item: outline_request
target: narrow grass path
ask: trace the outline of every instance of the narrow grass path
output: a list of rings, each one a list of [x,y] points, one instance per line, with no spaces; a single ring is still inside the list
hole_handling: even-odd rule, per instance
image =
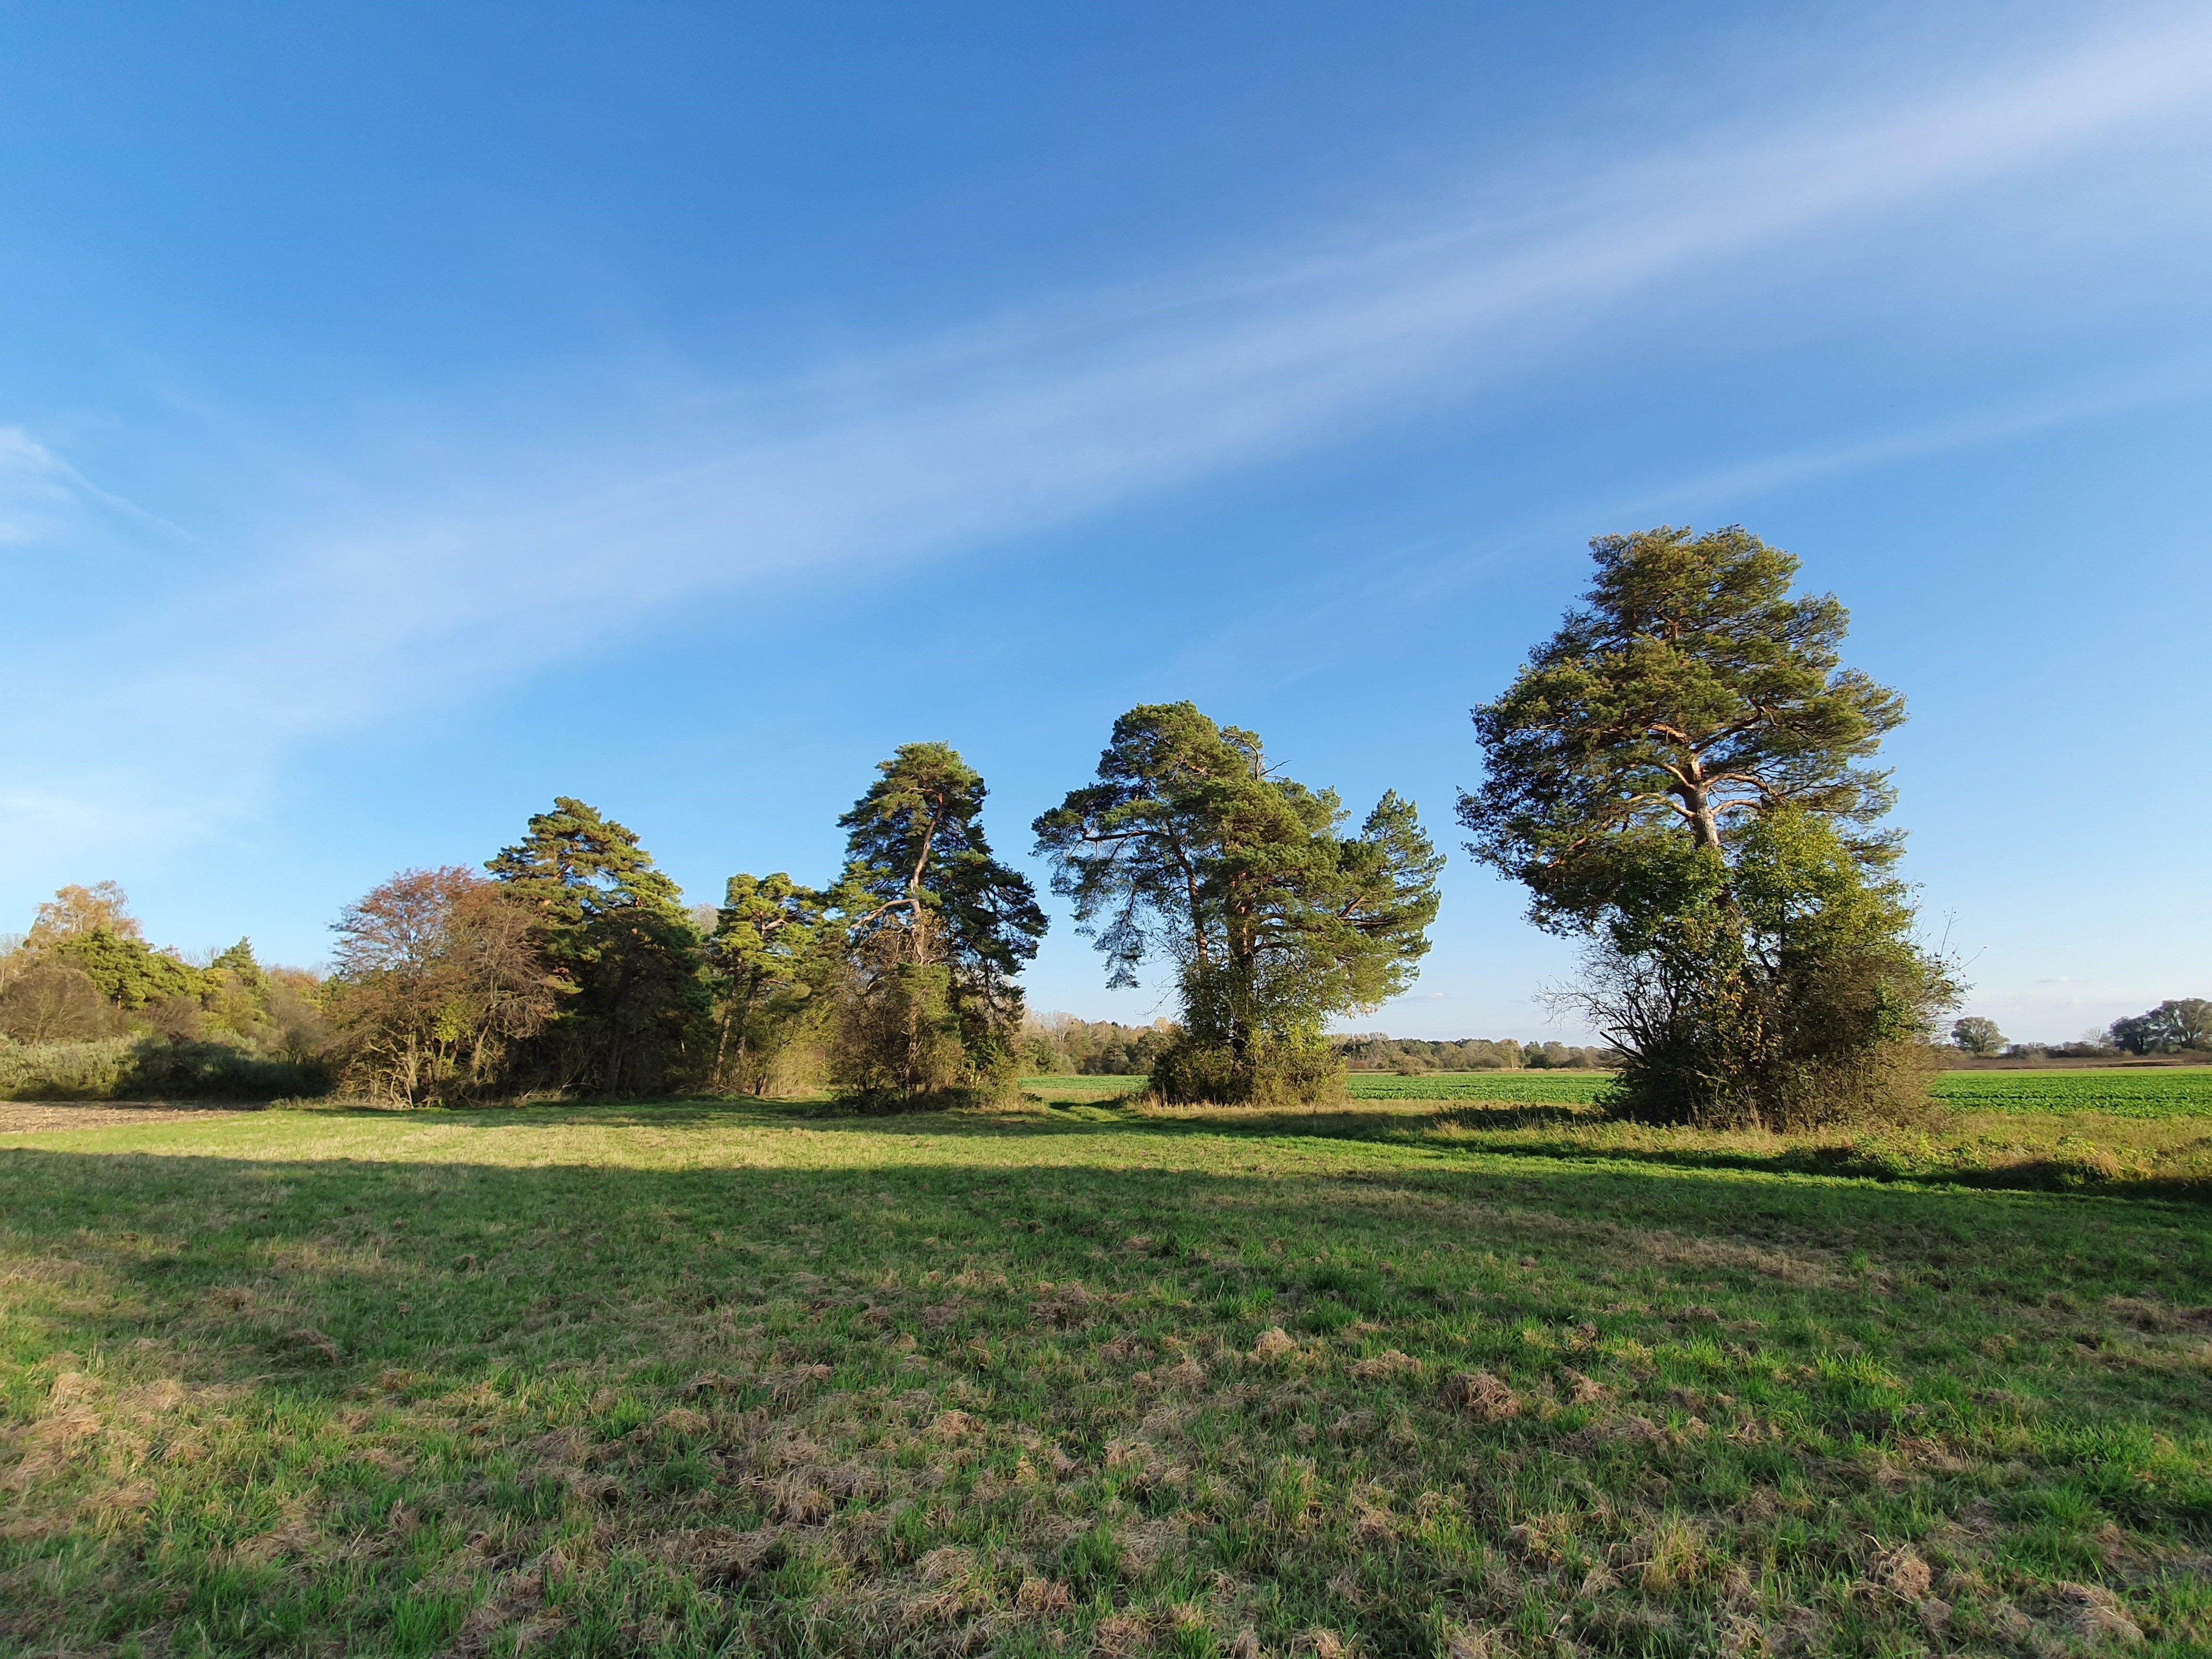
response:
[[[1340,1121],[1170,1117],[1084,1104],[1011,1117],[836,1118],[792,1108],[699,1104],[423,1115],[265,1112],[0,1136],[1,1650],[14,1653],[1113,1653],[1382,1655],[2052,1652],[2110,1644],[2179,1656],[2212,1642],[2212,1207],[2142,1193],[1993,1191],[1643,1159],[1601,1147],[1500,1152],[1387,1101]]]

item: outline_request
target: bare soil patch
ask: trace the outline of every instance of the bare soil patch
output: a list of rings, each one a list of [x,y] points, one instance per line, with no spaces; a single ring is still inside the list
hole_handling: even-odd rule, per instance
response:
[[[61,1129],[81,1129],[141,1124],[171,1120],[225,1117],[264,1109],[257,1105],[229,1106],[178,1106],[159,1102],[0,1102],[0,1134]]]

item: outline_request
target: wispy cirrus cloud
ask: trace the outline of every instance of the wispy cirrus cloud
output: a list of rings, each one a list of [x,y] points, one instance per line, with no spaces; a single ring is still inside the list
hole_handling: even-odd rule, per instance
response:
[[[700,596],[793,571],[859,570],[1009,539],[1235,469],[1299,453],[1431,403],[1494,394],[1646,300],[1711,308],[1759,292],[1780,250],[1843,247],[1883,221],[2200,123],[2212,95],[2212,20],[2185,14],[1899,90],[1860,85],[1817,109],[1751,111],[1663,152],[1586,169],[1551,167],[1540,198],[1510,209],[1441,207],[1413,230],[1314,252],[1328,239],[1101,294],[1066,297],[774,384],[711,388],[670,407],[609,407],[604,421],[548,420],[537,461],[470,467],[471,453],[516,453],[511,434],[486,444],[465,412],[441,417],[454,465],[380,505],[270,530],[234,562],[235,577],[116,624],[130,667],[84,694],[118,732],[98,781],[60,757],[4,795],[9,811],[60,830],[118,787],[167,801],[167,824],[240,805],[289,745],[615,637]],[[23,544],[68,549],[127,508],[21,433],[0,439],[0,521]],[[1892,440],[1761,466],[1872,465]],[[252,719],[209,720],[209,710],[252,706]],[[179,781],[220,775],[220,793]]]

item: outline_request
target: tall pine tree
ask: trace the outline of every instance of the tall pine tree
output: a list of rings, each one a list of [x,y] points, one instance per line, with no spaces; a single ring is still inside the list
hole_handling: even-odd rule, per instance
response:
[[[702,941],[672,879],[656,868],[635,833],[580,800],[561,796],[551,811],[532,817],[525,839],[489,860],[486,867],[535,918],[543,959],[558,977],[562,993],[559,1012],[518,1058],[526,1082],[548,1083],[592,1094],[637,1094],[679,1081],[698,1064],[709,996],[702,976]]]
[[[1155,1085],[1170,1099],[1315,1098],[1332,1085],[1339,1066],[1322,1032],[1329,1017],[1378,1005],[1412,980],[1439,904],[1435,879],[1442,866],[1411,803],[1387,792],[1356,835],[1342,833],[1346,816],[1334,791],[1314,791],[1272,769],[1257,733],[1218,725],[1188,702],[1139,707],[1117,720],[1095,781],[1035,821],[1038,852],[1053,860],[1054,890],[1074,900],[1079,921],[1109,962],[1109,985],[1133,985],[1144,960],[1162,957],[1175,967],[1182,1006],[1182,1038],[1154,1067]]]
[[[952,1088],[1001,1084],[1010,1076],[1023,1002],[1017,975],[1035,954],[1048,923],[1027,878],[994,858],[981,823],[987,786],[956,750],[940,742],[904,744],[878,767],[879,779],[839,822],[848,832],[847,871],[835,898],[858,971],[839,1063],[848,1082],[866,1091],[911,1098]]]

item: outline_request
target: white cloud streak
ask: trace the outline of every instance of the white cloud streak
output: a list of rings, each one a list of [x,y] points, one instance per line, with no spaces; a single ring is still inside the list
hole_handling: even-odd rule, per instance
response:
[[[908,561],[1036,532],[1141,496],[1321,444],[1428,400],[1469,398],[1568,349],[1580,331],[1695,279],[1730,297],[1758,291],[1766,256],[2072,160],[2196,118],[2212,100],[2212,22],[2199,15],[2066,50],[1912,97],[1875,97],[1702,140],[1587,179],[1538,209],[1454,223],[1353,252],[1249,261],[1238,270],[1063,303],[775,386],[735,388],[680,439],[626,440],[624,429],[666,433],[666,416],[630,411],[580,444],[560,441],[561,471],[481,483],[349,525],[307,527],[270,547],[238,586],[146,619],[135,642],[138,666],[109,690],[118,706],[191,710],[190,728],[205,733],[210,706],[261,707],[219,764],[234,781],[273,764],[287,745],[634,629],[690,599],[775,574]],[[0,434],[0,521],[22,541],[68,542],[72,501],[82,524],[115,507],[24,434]],[[8,810],[58,831],[88,817],[82,788],[58,780],[7,795]],[[153,751],[182,752],[158,716],[143,724]],[[291,688],[273,711],[258,687]]]

